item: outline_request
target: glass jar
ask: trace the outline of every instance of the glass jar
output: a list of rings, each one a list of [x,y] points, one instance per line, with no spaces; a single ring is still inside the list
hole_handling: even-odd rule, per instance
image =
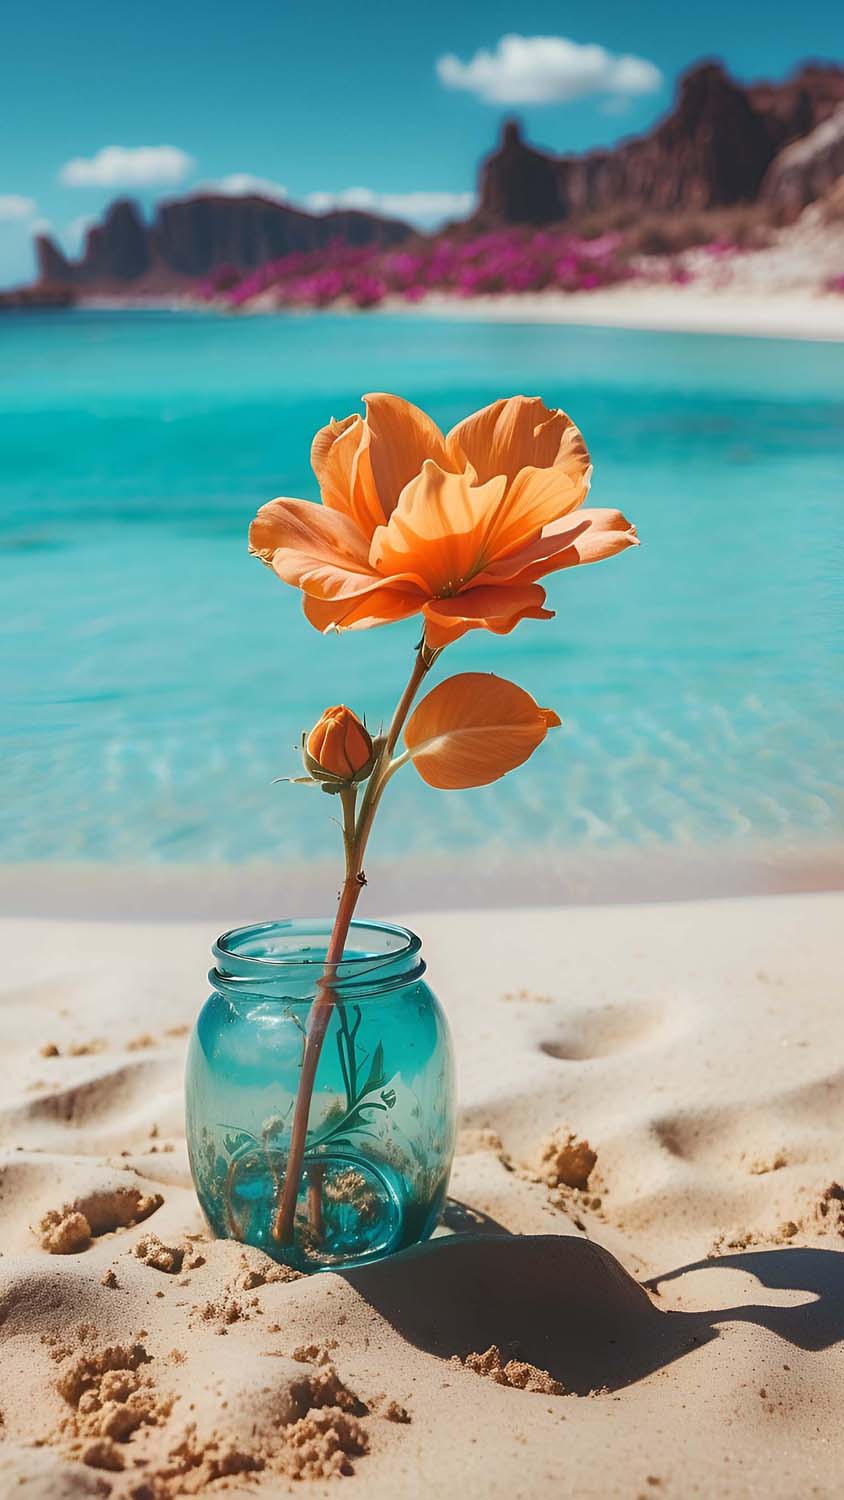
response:
[[[310,1008],[325,967],[331,922],[290,920],[239,928],[223,935],[213,947],[212,992],[199,1015],[189,1045],[186,1082],[186,1126],[191,1169],[201,1207],[214,1234],[258,1246],[274,1258],[303,1270],[361,1264],[428,1238],[436,1225],[444,1203],[454,1148],[455,1118],[452,1047],[443,1010],[425,981],[420,939],[404,928],[381,922],[353,921],[342,962],[333,965],[330,989],[335,999],[319,1059],[309,1116],[305,1156],[292,1243],[280,1245],[275,1232]]]

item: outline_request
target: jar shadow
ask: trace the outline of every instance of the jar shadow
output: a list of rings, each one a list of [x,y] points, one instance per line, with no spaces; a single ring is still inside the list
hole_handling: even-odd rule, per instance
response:
[[[590,1241],[571,1236],[522,1236],[477,1229],[444,1236],[372,1265],[341,1274],[409,1344],[444,1359],[482,1353],[497,1344],[503,1359],[519,1359],[546,1371],[570,1393],[584,1395],[629,1386],[719,1337],[721,1323],[751,1322],[810,1352],[826,1348],[844,1336],[844,1252],[814,1249],[787,1249],[709,1260],[706,1269],[736,1268],[755,1276],[761,1287],[802,1289],[813,1294],[809,1301],[786,1307],[759,1302],[688,1312],[658,1309],[646,1291],[608,1251]],[[698,1268],[689,1265],[658,1279],[664,1281]]]

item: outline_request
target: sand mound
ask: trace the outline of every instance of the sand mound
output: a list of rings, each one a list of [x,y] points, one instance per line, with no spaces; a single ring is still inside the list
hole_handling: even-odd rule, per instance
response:
[[[0,1443],[0,1494],[20,1500],[105,1500],[112,1492],[112,1485],[106,1477],[75,1461],[69,1461],[48,1448],[22,1447]]]

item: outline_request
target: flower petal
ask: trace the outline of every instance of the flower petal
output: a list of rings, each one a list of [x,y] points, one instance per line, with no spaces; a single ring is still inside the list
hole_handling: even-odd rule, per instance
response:
[[[380,504],[373,479],[369,453],[371,434],[360,415],[354,414],[340,421],[333,420],[315,435],[311,449],[311,464],[318,481],[324,505],[347,515],[355,521],[364,536],[371,537],[376,526],[383,524],[386,518]]]
[[[491,563],[476,579],[478,586],[502,582],[529,583],[565,567],[601,560],[638,543],[637,531],[618,510],[579,509],[571,518],[565,518],[546,527],[540,538],[503,559]]]
[[[486,534],[493,524],[504,494],[506,481],[500,476],[484,486],[472,487],[465,475],[445,472],[433,462],[425,461],[421,472],[406,485],[387,525],[378,528],[374,534],[369,555],[370,565],[384,576],[406,571],[414,571],[432,595],[454,593],[477,573]]]
[[[462,470],[468,461],[481,483],[497,474],[505,474],[512,482],[523,467],[559,468],[565,471],[575,484],[582,483],[590,468],[589,453],[579,430],[563,410],[549,410],[539,398],[516,396],[496,402],[465,419],[448,433],[447,446],[452,466]]]
[[[425,596],[412,586],[392,587],[385,584],[354,597],[342,597],[329,600],[303,595],[304,613],[309,622],[322,632],[347,629],[365,629],[399,621],[420,612]]]
[[[451,598],[432,600],[424,604],[423,611],[426,621],[426,639],[431,649],[439,649],[456,640],[472,628],[483,628],[497,634],[510,633],[523,618],[551,619],[554,611],[545,609],[545,592],[540,585],[519,583],[470,588]]]
[[[547,525],[568,515],[581,506],[588,493],[591,470],[587,468],[583,475],[575,478],[564,469],[557,467],[541,468],[527,467],[520,470],[509,487],[491,527],[484,546],[485,556],[493,561],[523,547],[538,536]]]
[[[588,520],[590,526],[573,544],[578,563],[592,563],[616,554],[631,546],[640,545],[636,527],[618,510],[588,508],[578,512],[578,521]],[[562,536],[557,532],[555,523],[545,529],[544,537]],[[554,562],[554,567],[567,566],[567,563]]]
[[[369,456],[375,488],[385,520],[389,520],[402,491],[409,481],[419,474],[426,459],[431,459],[447,470],[454,467],[447,454],[445,440],[439,428],[425,412],[404,399],[385,393],[370,393],[364,397],[367,413],[366,420],[370,434]]]
[[[464,672],[439,684],[418,704],[405,729],[404,740],[417,771],[429,785],[446,790],[488,785],[526,761],[545,737],[548,729],[561,723],[555,711],[540,708],[528,693],[512,682],[490,674]]]
[[[249,550],[268,566],[284,581],[322,597],[336,597],[344,593],[359,592],[374,581],[379,582],[369,564],[366,541],[353,521],[343,513],[307,501],[281,498],[270,502],[260,509],[249,530]]]

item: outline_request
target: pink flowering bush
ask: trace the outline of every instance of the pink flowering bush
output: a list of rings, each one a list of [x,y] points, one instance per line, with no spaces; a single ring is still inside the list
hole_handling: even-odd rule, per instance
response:
[[[325,307],[337,303],[361,308],[374,307],[390,296],[416,303],[432,292],[464,297],[550,290],[588,291],[620,283],[633,275],[621,236],[611,233],[590,240],[559,230],[501,229],[462,240],[448,237],[418,238],[409,248],[353,247],[340,240],[317,252],[297,252],[269,262],[244,276],[225,266],[203,281],[198,288],[200,295],[238,310],[259,297],[276,307]]]

